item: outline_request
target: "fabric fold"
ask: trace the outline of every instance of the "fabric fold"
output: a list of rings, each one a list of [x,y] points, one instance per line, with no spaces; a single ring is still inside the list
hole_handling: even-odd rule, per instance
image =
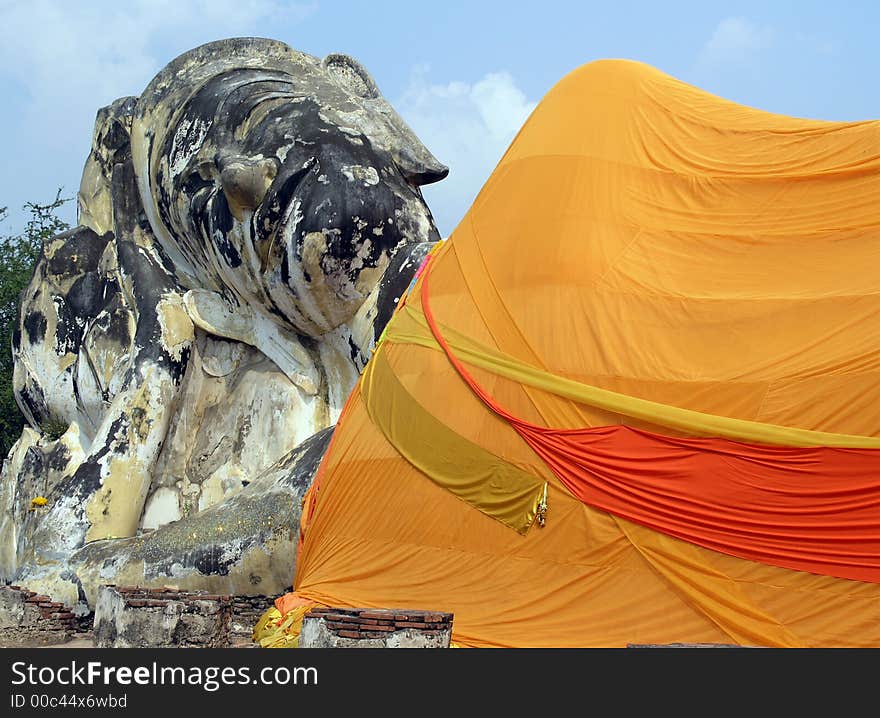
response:
[[[423,409],[396,377],[380,345],[375,352],[362,376],[360,391],[371,419],[401,456],[434,482],[477,509],[522,534],[526,533],[535,521],[539,504],[544,494],[544,482],[507,462],[457,434]]]

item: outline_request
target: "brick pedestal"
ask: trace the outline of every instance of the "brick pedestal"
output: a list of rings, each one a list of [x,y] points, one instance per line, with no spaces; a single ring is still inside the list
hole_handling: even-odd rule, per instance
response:
[[[321,608],[310,611],[304,618],[299,643],[300,648],[342,648],[346,647],[407,648],[448,648],[450,644],[453,614],[412,609]]]
[[[94,621],[94,644],[99,647],[226,647],[230,645],[230,631],[232,615],[232,596],[216,595],[198,591],[180,591],[169,588],[150,589],[107,585],[101,587],[96,601]]]
[[[233,611],[231,627],[231,634],[239,640],[251,640],[255,625],[267,610],[274,606],[274,597],[261,595],[259,596],[233,596]]]
[[[70,640],[76,632],[78,625],[76,617],[63,603],[53,601],[47,596],[38,594],[18,586],[1,586],[0,591],[0,647],[17,647],[63,643]]]

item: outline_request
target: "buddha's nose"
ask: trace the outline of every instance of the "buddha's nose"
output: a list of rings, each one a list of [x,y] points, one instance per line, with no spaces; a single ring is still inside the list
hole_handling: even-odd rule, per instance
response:
[[[395,153],[395,161],[404,177],[412,184],[418,186],[429,184],[442,180],[449,174],[449,168],[438,160],[423,146],[415,148],[408,146],[404,146],[397,149]]]

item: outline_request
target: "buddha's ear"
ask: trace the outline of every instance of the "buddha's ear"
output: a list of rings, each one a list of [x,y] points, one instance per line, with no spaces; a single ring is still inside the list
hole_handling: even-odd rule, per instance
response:
[[[219,181],[231,212],[237,220],[243,221],[245,213],[253,212],[261,203],[277,173],[277,163],[271,158],[254,158],[233,154],[225,154],[215,157],[216,167],[219,173]]]
[[[356,96],[367,99],[379,98],[381,94],[374,80],[367,70],[356,59],[344,54],[335,53],[326,56],[322,62],[322,66],[332,75],[335,80],[347,90]]]

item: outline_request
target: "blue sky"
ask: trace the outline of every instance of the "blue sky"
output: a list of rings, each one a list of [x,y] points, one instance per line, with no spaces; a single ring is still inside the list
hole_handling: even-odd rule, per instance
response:
[[[60,185],[67,196],[75,195],[88,149],[96,110],[119,96],[139,94],[157,70],[180,53],[199,44],[224,37],[252,35],[275,38],[316,57],[340,51],[356,57],[370,71],[382,91],[437,157],[451,167],[449,178],[424,190],[443,236],[452,231],[531,109],[560,78],[580,65],[599,58],[629,58],[646,62],[680,79],[731,100],[773,112],[830,120],[880,119],[880,54],[877,50],[880,2],[626,2],[522,2],[347,0],[0,0],[0,131],[3,165],[0,181],[0,206],[9,206],[10,216],[0,233],[16,232],[23,225],[22,203],[48,201]],[[75,223],[74,203],[70,203],[63,217]]]

